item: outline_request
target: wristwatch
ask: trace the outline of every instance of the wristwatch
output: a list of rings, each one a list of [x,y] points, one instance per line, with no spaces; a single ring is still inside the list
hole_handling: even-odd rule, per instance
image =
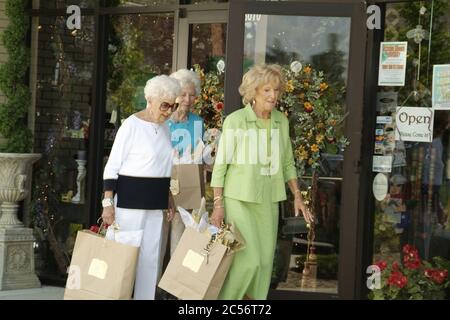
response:
[[[114,206],[114,202],[113,198],[104,198],[102,201],[102,206],[103,208],[111,206]]]

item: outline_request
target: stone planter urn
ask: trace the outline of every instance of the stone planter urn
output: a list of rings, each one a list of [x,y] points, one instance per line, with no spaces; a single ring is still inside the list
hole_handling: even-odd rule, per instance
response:
[[[34,257],[33,244],[34,242],[33,229],[25,227],[17,216],[19,206],[19,202],[26,198],[29,192],[26,188],[31,166],[35,162],[42,157],[39,154],[0,153],[0,290],[22,289],[39,287],[40,283],[34,271]]]

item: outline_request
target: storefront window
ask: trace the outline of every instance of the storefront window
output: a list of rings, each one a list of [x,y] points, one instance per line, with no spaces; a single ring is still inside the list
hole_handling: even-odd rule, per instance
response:
[[[398,289],[407,285],[402,282],[405,278],[409,286],[415,285],[420,287],[419,292],[399,294],[397,298],[418,298],[417,294],[429,299],[438,298],[438,293],[430,290],[425,286],[439,284],[429,271],[427,276],[425,270],[443,270],[442,264],[436,263],[435,258],[450,259],[450,227],[448,220],[450,205],[450,97],[449,93],[450,55],[450,36],[448,32],[449,8],[448,1],[416,2],[387,5],[384,41],[381,47],[377,111],[373,165],[375,205],[374,250],[373,261],[384,268],[386,261],[389,266],[382,280],[386,290],[377,293],[385,294],[391,285]],[[394,271],[390,265],[397,261],[401,275],[406,277],[400,282],[387,284],[387,279]],[[420,271],[421,280],[411,273],[413,269]],[[406,75],[391,70],[402,70],[406,67]],[[406,64],[402,62],[401,56],[406,56]],[[424,265],[423,260],[429,261],[432,265]]]
[[[336,150],[321,154],[317,172],[319,176],[315,210],[316,223],[314,233],[309,233],[303,219],[294,217],[293,201],[290,197],[282,206],[279,227],[279,237],[275,257],[272,281],[272,288],[279,290],[309,291],[331,293],[337,293],[338,283],[339,225],[343,157],[342,150]],[[324,86],[329,87],[337,93],[335,97],[341,115],[345,112],[345,91],[347,79],[350,29],[350,18],[264,15],[256,14],[245,14],[244,71],[253,64],[264,63],[278,63],[288,69],[298,67],[298,72],[315,70],[324,74]],[[302,189],[306,191],[312,180],[312,170],[301,171],[300,181]],[[308,252],[318,264],[310,273],[306,272],[305,263]],[[296,140],[296,130],[291,126],[291,139]]]
[[[105,134],[105,150],[104,164],[106,164],[117,130],[123,120],[132,114],[146,107],[146,101],[144,95],[144,88],[147,80],[158,74],[170,74],[172,70],[172,57],[174,38],[174,21],[173,14],[136,14],[128,15],[111,16],[108,50],[108,71],[107,92]]]
[[[42,9],[66,9],[68,6],[73,5],[77,5],[81,7],[79,8],[94,8],[98,2],[98,0],[40,0],[39,3],[39,8]]]
[[[94,17],[82,16],[83,29],[70,31],[66,26],[66,18],[62,16],[53,17],[38,17],[38,24],[32,24],[38,35],[37,78],[35,86],[36,95],[34,145],[35,152],[42,153],[42,158],[35,166],[33,181],[32,208],[33,225],[36,231],[37,245],[42,256],[37,257],[36,270],[44,279],[47,274],[65,277],[77,230],[87,227],[89,220],[86,188],[89,135],[91,109],[95,46],[94,41],[95,36]]]

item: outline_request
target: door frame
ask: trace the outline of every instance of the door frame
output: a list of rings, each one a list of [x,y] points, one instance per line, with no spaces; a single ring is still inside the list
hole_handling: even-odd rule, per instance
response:
[[[351,143],[347,148],[344,155],[343,174],[339,229],[338,294],[298,292],[283,290],[273,290],[269,291],[269,297],[275,299],[309,299],[313,298],[328,299],[354,299],[359,296],[359,288],[363,277],[360,247],[363,215],[359,214],[359,194],[361,163],[362,127],[364,103],[364,82],[366,50],[366,3],[361,0],[329,0],[285,2],[258,2],[246,0],[230,0],[227,45],[226,55],[227,59],[225,85],[225,113],[228,114],[240,107],[241,99],[237,90],[241,81],[243,72],[244,32],[245,14],[258,14],[277,15],[347,17],[351,18],[350,35],[349,62],[346,102],[347,109],[351,115],[351,121],[346,121],[345,132]]]
[[[190,44],[190,25],[193,24],[222,23],[228,23],[228,3],[218,6],[214,6],[213,8],[200,10],[197,8],[182,8],[179,15],[179,19],[177,19],[175,27],[175,40],[173,54],[173,67],[174,71],[179,69],[188,67],[188,59]]]

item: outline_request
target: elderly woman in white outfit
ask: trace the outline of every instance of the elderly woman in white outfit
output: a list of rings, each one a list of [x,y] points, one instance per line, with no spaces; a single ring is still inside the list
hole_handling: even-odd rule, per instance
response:
[[[115,221],[119,226],[121,230],[128,231],[143,230],[143,234],[136,273],[134,299],[141,300],[152,300],[155,296],[156,285],[161,273],[163,241],[163,227],[164,211],[169,222],[174,214],[173,199],[169,191],[173,157],[169,128],[166,121],[178,106],[175,101],[182,91],[178,80],[163,75],[152,78],[148,81],[144,90],[147,105],[146,109],[132,115],[125,120],[118,131],[107,163],[104,170],[104,194],[102,219],[105,223],[111,224]]]

